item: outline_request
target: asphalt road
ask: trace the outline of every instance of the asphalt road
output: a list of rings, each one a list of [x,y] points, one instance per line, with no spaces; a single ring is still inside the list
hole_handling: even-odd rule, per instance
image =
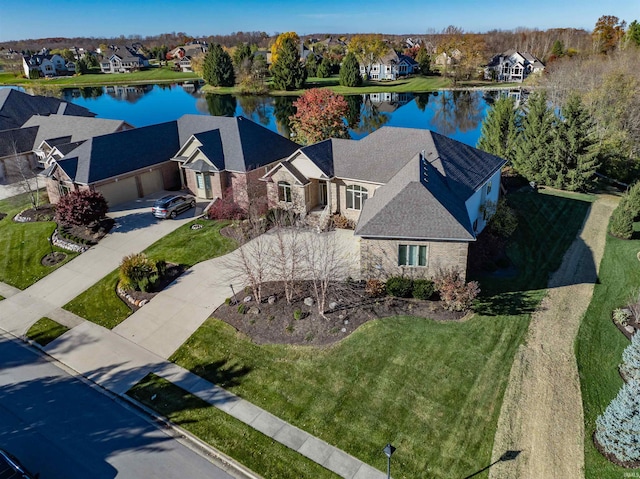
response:
[[[148,420],[67,373],[35,352],[20,343],[0,335],[0,446],[15,455],[34,474],[39,472],[41,479],[109,479],[113,478],[132,479],[185,479],[194,478],[233,479],[231,476],[171,437]]]

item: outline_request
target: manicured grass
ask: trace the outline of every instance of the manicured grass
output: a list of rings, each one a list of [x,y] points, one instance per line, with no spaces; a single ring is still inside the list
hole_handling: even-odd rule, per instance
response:
[[[78,254],[69,252],[53,247],[54,251],[64,251],[67,255],[67,259],[54,267],[42,266],[41,261],[51,250],[50,238],[56,227],[56,222],[15,223],[12,218],[20,211],[32,207],[27,193],[0,201],[0,212],[8,214],[5,218],[0,221],[0,268],[0,281],[11,285],[20,289],[24,289],[41,279]],[[46,202],[46,195],[42,194],[41,201]]]
[[[637,297],[640,286],[640,268],[636,256],[640,249],[640,241],[636,239],[627,241],[608,236],[603,258],[600,265],[598,282],[595,286],[593,297],[581,325],[576,342],[576,355],[580,376],[585,422],[585,478],[590,479],[614,479],[625,477],[626,470],[611,463],[595,449],[592,439],[596,419],[606,408],[611,401],[617,394],[623,383],[618,371],[623,349],[630,343],[612,322],[612,311],[616,308],[625,306],[633,296]],[[640,225],[636,223],[636,232]]]
[[[184,225],[158,241],[145,250],[146,255],[155,260],[163,260],[189,267],[199,262],[228,253],[236,247],[233,241],[219,234],[219,230],[228,223],[203,220],[194,221],[204,227],[199,230],[190,230],[191,222]],[[110,329],[116,326],[132,314],[128,306],[120,300],[115,291],[118,280],[118,270],[114,270],[90,288],[65,305],[64,308],[86,319]]]
[[[130,390],[127,394],[166,417],[227,455],[232,457],[247,467],[260,473],[264,478],[282,478],[287,477],[296,478],[333,479],[339,477],[319,465],[210,405],[160,377],[151,374]],[[150,398],[155,395],[154,401]]]
[[[546,192],[510,195],[510,202],[520,213],[520,225],[509,251],[520,274],[507,280],[481,279],[481,284],[486,290],[479,304],[480,314],[465,322],[436,322],[426,319],[399,317],[369,322],[339,344],[327,349],[278,345],[256,345],[224,323],[210,318],[170,359],[380,469],[386,466],[380,449],[389,441],[399,448],[394,457],[394,478],[428,477],[433,478],[468,477],[489,464],[498,417],[514,354],[525,335],[530,317],[543,295],[549,273],[558,267],[564,254],[583,222],[589,203],[584,200],[555,196]],[[485,472],[474,477],[488,477]]]
[[[26,335],[30,339],[35,341],[41,346],[45,346],[69,330],[66,326],[62,325],[51,319],[44,316],[31,326]]]
[[[152,68],[131,73],[108,74],[96,73],[74,76],[70,76],[48,79],[31,80],[16,76],[12,73],[0,73],[0,84],[5,85],[40,86],[58,86],[63,87],[86,86],[95,86],[119,84],[148,83],[157,83],[181,81],[199,79],[198,75],[194,73],[188,73],[176,72],[167,67],[150,67]]]

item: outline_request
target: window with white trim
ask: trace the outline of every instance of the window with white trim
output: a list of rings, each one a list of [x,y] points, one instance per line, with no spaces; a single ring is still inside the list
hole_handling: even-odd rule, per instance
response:
[[[427,266],[427,245],[408,245],[400,244],[398,247],[398,266],[410,266],[412,267]]]
[[[368,197],[368,190],[362,186],[356,185],[349,185],[346,189],[346,204],[348,209],[361,210],[363,205],[365,201]]]
[[[205,185],[204,178],[203,174],[199,172],[196,172],[196,178],[197,188],[200,189],[205,189]]]
[[[284,202],[291,203],[292,201],[292,195],[291,186],[288,182],[284,181],[278,181],[278,192],[279,200]]]

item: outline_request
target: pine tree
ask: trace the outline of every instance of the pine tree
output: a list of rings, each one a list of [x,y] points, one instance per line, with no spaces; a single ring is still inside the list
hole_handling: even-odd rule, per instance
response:
[[[331,63],[329,59],[325,57],[323,59],[318,67],[317,72],[317,77],[320,78],[327,78],[330,76],[331,72]]]
[[[562,119],[557,125],[556,148],[557,163],[560,168],[558,175],[561,182],[561,186],[573,191],[584,191],[591,186],[596,171],[599,166],[599,156],[595,147],[596,141],[594,134],[594,124],[588,111],[583,105],[579,96],[571,95],[561,109]]]
[[[562,42],[560,40],[556,40],[553,45],[552,50],[552,54],[556,57],[560,57],[564,54],[564,50]]]
[[[362,85],[362,77],[360,73],[360,68],[357,59],[353,53],[348,53],[343,60],[340,70],[339,79],[340,85],[351,87],[358,87]]]
[[[515,108],[515,100],[511,97],[500,97],[494,104],[483,121],[481,129],[481,136],[478,142],[477,147],[482,150],[502,158],[509,160],[513,159],[515,146],[518,133],[518,114]]]
[[[556,120],[555,116],[547,104],[547,97],[545,92],[536,91],[530,95],[522,124],[521,131],[516,142],[512,163],[516,171],[529,180],[542,184],[556,186],[558,169],[554,152],[555,141],[555,126]]]
[[[631,239],[633,232],[633,223],[634,215],[632,210],[628,203],[627,197],[623,197],[616,208],[612,213],[609,225],[609,233],[614,236],[623,239]]]
[[[297,44],[291,38],[286,38],[282,43],[279,49],[276,61],[272,64],[271,71],[275,88],[279,90],[291,90],[303,88],[306,78],[306,70],[301,62]]]
[[[307,58],[305,62],[305,67],[307,71],[307,77],[316,77],[317,73],[318,66],[318,62],[316,57],[315,54],[310,54]]]
[[[206,82],[213,86],[233,86],[235,82],[235,75],[231,58],[227,52],[225,52],[220,44],[213,44],[205,58],[203,68],[203,77]]]
[[[422,47],[418,51],[415,59],[419,66],[420,71],[421,75],[426,76],[430,74],[431,58],[426,48]]]
[[[603,414],[596,419],[596,426],[595,439],[605,452],[611,454],[619,461],[623,463],[628,463],[640,460],[640,402],[638,398],[640,394],[640,382],[633,380],[624,384],[618,394],[609,405]]]
[[[634,334],[631,339],[631,343],[624,349],[622,356],[622,363],[620,366],[620,370],[626,382],[633,380],[636,381],[640,381],[640,334]]]

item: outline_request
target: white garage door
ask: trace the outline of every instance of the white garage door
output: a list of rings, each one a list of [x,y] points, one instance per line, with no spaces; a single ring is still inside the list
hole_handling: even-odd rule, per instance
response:
[[[117,182],[106,184],[95,188],[102,193],[110,206],[113,206],[122,203],[134,200],[138,198],[138,192],[136,184],[135,177],[129,177],[131,178],[122,179]]]
[[[141,185],[142,183],[143,197],[148,195],[164,189],[164,185],[161,170],[154,170],[140,175]]]

